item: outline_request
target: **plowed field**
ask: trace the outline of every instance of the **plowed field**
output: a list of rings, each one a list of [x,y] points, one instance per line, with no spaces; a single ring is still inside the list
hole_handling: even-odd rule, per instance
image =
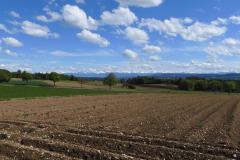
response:
[[[130,95],[84,96],[60,98],[51,98],[23,100],[0,101],[0,159],[19,159],[23,160],[38,159],[52,159],[56,160],[67,159],[178,159],[240,159],[240,96],[216,95],[178,94],[128,94]]]

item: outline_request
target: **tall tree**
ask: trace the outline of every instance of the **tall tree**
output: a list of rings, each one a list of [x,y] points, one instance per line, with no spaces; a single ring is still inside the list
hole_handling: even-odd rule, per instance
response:
[[[26,81],[24,82],[28,83],[28,81],[33,79],[33,78],[32,74],[25,71],[23,71],[21,75],[22,81]]]
[[[111,73],[104,79],[103,83],[104,85],[108,85],[110,89],[115,85],[117,84],[117,79],[114,73]]]
[[[54,85],[55,86],[56,86],[56,82],[60,81],[60,75],[59,74],[55,72],[51,72],[49,76],[49,80],[53,81]]]

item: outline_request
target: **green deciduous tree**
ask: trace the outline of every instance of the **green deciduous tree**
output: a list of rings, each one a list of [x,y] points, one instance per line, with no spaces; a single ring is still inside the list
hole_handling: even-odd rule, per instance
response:
[[[237,87],[236,82],[232,81],[227,81],[225,82],[224,83],[224,91],[229,93],[236,92],[237,91]]]
[[[11,78],[11,74],[8,70],[0,69],[0,83],[3,82],[9,82]]]
[[[104,85],[108,85],[111,90],[112,86],[116,85],[117,83],[117,79],[114,73],[110,73],[104,80],[103,83]]]
[[[196,91],[206,91],[208,87],[208,82],[205,80],[197,80],[195,83],[195,87],[194,87]]]
[[[209,90],[212,91],[216,92],[217,91],[222,91],[223,90],[223,86],[221,82],[216,80],[213,80],[209,82],[208,87]]]
[[[24,82],[28,83],[28,81],[33,79],[33,78],[32,74],[25,71],[23,71],[21,75],[22,81],[26,81]]]
[[[49,80],[53,81],[55,87],[56,83],[56,82],[60,81],[60,75],[59,74],[55,72],[51,72],[49,76]]]

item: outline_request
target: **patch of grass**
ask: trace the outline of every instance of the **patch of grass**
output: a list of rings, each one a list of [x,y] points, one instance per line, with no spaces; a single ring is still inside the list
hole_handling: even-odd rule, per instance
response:
[[[19,98],[27,98],[42,97],[61,96],[66,96],[85,95],[104,95],[109,94],[128,93],[125,91],[105,90],[95,89],[79,89],[63,88],[45,87],[41,87],[22,85],[0,85],[0,99],[4,100],[8,99]]]
[[[20,80],[12,80],[9,82],[3,84],[10,85],[22,85],[35,86],[50,87],[51,85],[41,80],[32,80],[27,83]]]

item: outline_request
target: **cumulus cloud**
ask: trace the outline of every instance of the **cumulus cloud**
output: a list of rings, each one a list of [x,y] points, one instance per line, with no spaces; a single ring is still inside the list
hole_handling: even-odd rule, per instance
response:
[[[134,6],[146,8],[151,7],[156,7],[162,4],[163,2],[163,0],[115,0],[120,3],[121,6]]]
[[[82,29],[95,30],[98,28],[98,22],[94,19],[92,17],[88,16],[87,15],[84,11],[77,6],[75,5],[70,5],[68,4],[64,6],[62,11],[63,15],[63,19],[68,23],[71,25]]]
[[[240,23],[240,16],[234,16],[236,15],[232,16],[231,16],[227,18],[220,18],[220,17],[213,21],[211,23],[215,25],[225,25],[234,24],[239,25]]]
[[[2,49],[1,52],[6,55],[11,56],[17,56],[17,53],[14,52],[8,49]]]
[[[149,37],[147,33],[145,31],[138,28],[131,27],[127,27],[125,30],[124,35],[125,33],[126,38],[130,40],[135,44],[144,44],[148,43]]]
[[[227,30],[227,28],[222,26],[218,26],[211,23],[212,24],[210,24],[199,22],[192,23],[194,22],[189,18],[181,19],[175,18],[171,18],[163,21],[152,18],[153,19],[143,19],[140,25],[142,27],[146,27],[151,31],[157,31],[162,34],[165,34],[172,37],[181,36],[184,40],[195,41],[204,41],[216,36],[220,36],[224,34]]]
[[[217,18],[217,19],[211,22],[211,24],[216,25],[227,25],[228,23],[228,19],[222,18]]]
[[[20,14],[14,11],[10,11],[9,14],[10,15],[15,18],[20,18]]]
[[[228,38],[224,40],[223,39],[223,43],[226,45],[234,46],[235,45],[240,45],[240,40],[232,38]]]
[[[13,47],[19,47],[23,46],[23,43],[16,39],[12,37],[5,37],[7,38],[2,38],[2,41],[6,44]]]
[[[112,10],[112,12],[106,11],[103,12],[101,16],[101,19],[104,24],[115,25],[121,25],[126,26],[130,25],[136,21],[138,20],[138,19],[134,13],[129,10],[129,8],[118,7],[120,8]]]
[[[147,53],[158,53],[162,51],[162,50],[159,46],[149,45],[145,45],[143,49],[142,50]]]
[[[150,56],[149,59],[151,61],[159,61],[160,59],[161,58],[157,55],[153,55],[155,56]]]
[[[232,16],[228,19],[234,24],[240,24],[240,16]]]
[[[125,49],[127,50],[124,50],[123,54],[127,57],[131,59],[135,59],[138,58],[138,54],[135,52],[129,49]]]
[[[215,43],[211,42],[209,45],[205,50],[209,55],[209,56],[214,57],[218,57],[220,55],[231,56],[240,55],[240,40],[231,38],[228,38],[219,43]]]
[[[2,63],[0,65],[1,68],[6,69],[13,72],[18,70],[29,71],[27,72],[32,72],[32,69],[30,65],[29,64],[25,64],[11,63],[4,63],[6,64]]]
[[[47,26],[43,26],[29,21],[24,21],[21,26],[23,33],[27,34],[28,35],[37,37],[50,38],[57,38],[60,36],[56,33],[51,32],[49,28]]]
[[[100,46],[101,47],[106,47],[111,44],[110,43],[110,42],[104,38],[100,35],[96,33],[92,33],[92,32],[87,30],[83,30],[82,32],[77,34],[77,37],[88,42],[96,44]]]
[[[42,15],[36,17],[39,21],[46,22],[53,22],[61,20],[62,18],[61,14],[60,14],[57,12],[52,11],[48,8],[44,8],[44,10],[48,16]]]
[[[182,39],[193,41],[204,41],[209,39],[213,37],[222,35],[226,32],[227,28],[225,27],[219,27],[214,25],[208,24],[197,22],[190,26],[189,26],[181,36],[184,38]]]

